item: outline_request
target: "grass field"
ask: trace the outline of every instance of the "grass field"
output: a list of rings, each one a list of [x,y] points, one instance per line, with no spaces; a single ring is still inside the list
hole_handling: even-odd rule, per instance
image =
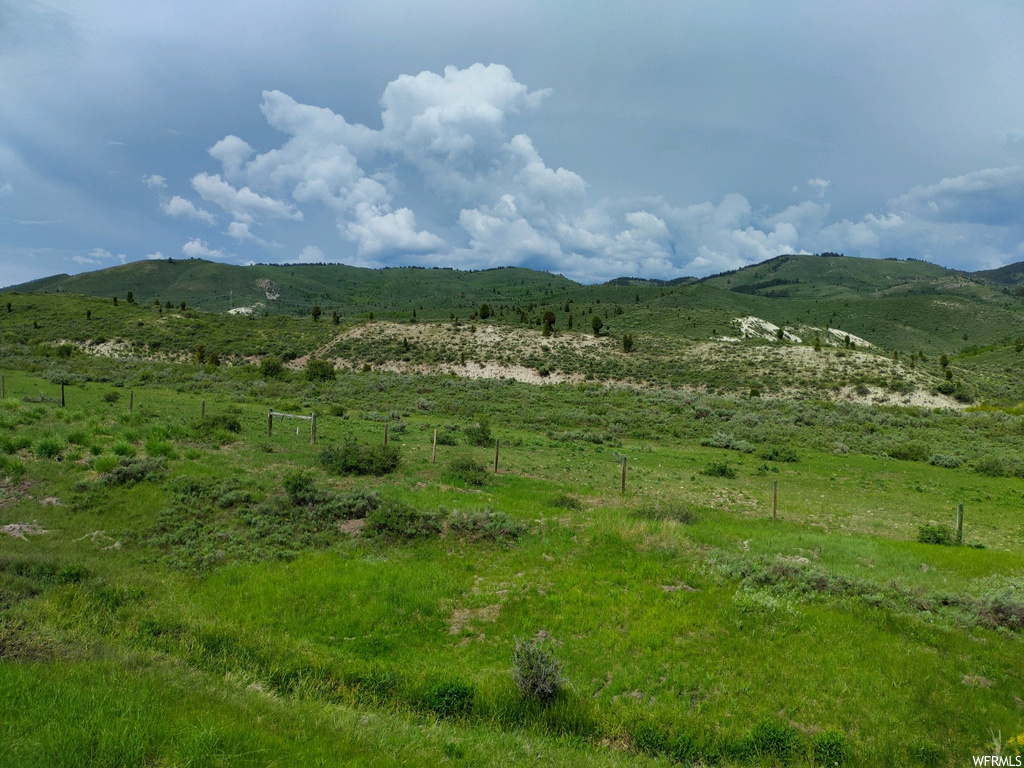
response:
[[[727,396],[586,382],[543,386],[432,375],[340,371],[334,381],[311,382],[299,371],[266,378],[257,367],[39,354],[41,339],[3,373],[6,398],[0,404],[0,525],[26,524],[25,537],[0,536],[0,698],[3,710],[0,762],[11,765],[620,764],[880,764],[959,765],[1024,731],[1024,600],[1020,464],[1023,418],[1007,410],[962,411]],[[522,698],[512,679],[515,640],[537,639],[561,661],[566,685],[548,706]],[[320,460],[324,448],[382,444],[385,427],[401,462],[383,476],[331,474]],[[952,526],[957,502],[965,503],[964,547],[916,543],[920,527],[930,522]],[[351,511],[368,492],[405,515],[397,529]],[[277,421],[267,437],[267,409],[318,416],[318,445],[309,444],[309,422]],[[306,352],[325,342],[289,328]],[[622,456],[628,465],[626,493],[620,491]],[[493,473],[494,440],[500,441],[499,472]],[[777,520],[772,520],[774,482],[778,483]]]

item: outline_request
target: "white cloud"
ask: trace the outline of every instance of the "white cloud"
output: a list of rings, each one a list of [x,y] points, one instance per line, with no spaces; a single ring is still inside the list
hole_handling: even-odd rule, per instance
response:
[[[224,232],[229,236],[241,242],[251,242],[260,245],[270,245],[265,240],[253,234],[250,230],[250,225],[248,222],[234,221],[229,223],[228,229]]]
[[[162,190],[167,188],[166,179],[160,175],[155,174],[143,177],[143,183],[152,190]]]
[[[807,185],[812,189],[816,191],[819,198],[823,197],[831,183],[830,181],[818,177],[808,180]]]
[[[211,249],[206,242],[198,238],[196,238],[185,243],[182,248],[182,252],[189,258],[222,258],[226,255],[221,249]]]
[[[290,263],[305,264],[317,264],[326,262],[325,254],[319,247],[313,246],[305,246],[296,259]]]
[[[115,254],[106,249],[97,247],[90,250],[87,255],[76,254],[71,257],[74,262],[88,266],[104,266],[114,262],[121,264],[125,263],[127,259],[127,254]]]
[[[144,259],[151,260],[162,260],[166,258],[161,251],[157,251],[147,254]]]
[[[190,201],[179,196],[173,196],[170,200],[161,203],[161,210],[166,214],[172,216],[184,216],[191,219],[203,221],[211,225],[215,223],[215,218],[212,213],[202,208],[198,208]]]
[[[0,184],[0,195],[6,196],[12,194],[14,190],[13,186],[8,182]]]
[[[256,193],[247,186],[237,189],[225,181],[218,175],[200,173],[193,177],[191,186],[206,200],[216,204],[233,216],[236,220],[251,223],[255,214],[262,214],[274,217],[300,221],[304,218],[302,213],[286,202]]]
[[[357,253],[361,256],[378,257],[382,255],[395,253],[410,254],[436,252],[447,250],[447,244],[443,239],[425,230],[417,231],[414,213],[408,208],[401,208],[395,211],[384,211],[365,203],[360,203],[356,208],[357,221],[349,223],[345,229],[345,236],[358,244]]]

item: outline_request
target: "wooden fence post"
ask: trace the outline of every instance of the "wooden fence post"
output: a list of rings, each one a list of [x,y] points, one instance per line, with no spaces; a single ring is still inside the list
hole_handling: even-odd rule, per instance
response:
[[[433,440],[432,455],[431,464],[436,463],[437,438],[437,429],[435,428],[433,432]]]
[[[957,544],[962,544],[963,538],[963,512],[964,506],[963,502],[959,502],[957,506],[956,521],[956,538]]]
[[[778,481],[774,479],[773,484],[773,521],[777,520],[777,512],[778,490]]]
[[[201,419],[205,419],[205,400],[204,398],[201,402]]]
[[[5,376],[0,376],[0,399],[6,399],[5,382]]]
[[[316,426],[317,428],[316,413],[313,411],[311,421],[311,444],[315,446],[316,440]]]
[[[65,406],[65,384],[61,382],[61,407],[64,408]]]
[[[496,439],[495,444],[494,467],[494,472],[496,473],[498,472],[499,452],[499,443],[500,441]]]
[[[626,456],[623,456],[621,462],[621,492],[625,494],[626,488],[626,474],[627,460]]]
[[[385,424],[384,433],[384,445],[387,446],[388,442],[388,423],[386,420]]]
[[[268,409],[268,420],[267,427],[268,437],[272,437],[273,413],[272,409]]]
[[[129,412],[133,414],[134,400],[134,392],[130,390]]]

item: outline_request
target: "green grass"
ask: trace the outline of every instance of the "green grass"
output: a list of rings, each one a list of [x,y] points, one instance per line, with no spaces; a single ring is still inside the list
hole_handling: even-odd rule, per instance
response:
[[[296,374],[268,382],[256,367],[36,355],[30,343],[7,361],[0,429],[0,525],[35,522],[49,533],[0,538],[0,705],[5,713],[0,762],[16,765],[187,764],[460,764],[668,764],[674,754],[743,765],[759,760],[811,765],[816,731],[842,734],[853,766],[936,757],[938,764],[961,765],[999,733],[1022,733],[1023,634],[1013,623],[1024,581],[1020,478],[976,472],[977,462],[994,455],[1013,467],[1024,441],[1024,417],[1009,408],[961,413],[582,384],[535,387],[508,381],[340,371],[335,382],[313,383]],[[511,677],[516,639],[544,639],[562,664],[567,689],[549,705],[522,699]],[[330,475],[317,461],[326,446],[382,445],[385,421],[402,424],[397,471],[382,475]],[[362,535],[341,508],[356,492],[374,492],[389,505],[423,515],[420,537]],[[957,502],[965,503],[965,542],[985,548],[919,545],[918,528],[931,521],[952,525]],[[493,446],[468,446],[459,429],[487,418],[501,449],[497,474]],[[955,469],[889,457],[911,441],[928,447],[905,455],[957,455],[964,461]],[[318,415],[318,446],[310,445],[308,423],[278,422],[267,436],[267,409]],[[66,409],[46,373],[57,363],[81,378],[66,388]],[[484,468],[482,485],[450,474],[454,462]],[[431,446],[435,428],[460,436],[455,445]],[[724,463],[736,476],[710,476],[704,468]],[[627,490],[619,492],[622,455],[627,457]],[[772,488],[778,483],[778,520],[772,521]]]

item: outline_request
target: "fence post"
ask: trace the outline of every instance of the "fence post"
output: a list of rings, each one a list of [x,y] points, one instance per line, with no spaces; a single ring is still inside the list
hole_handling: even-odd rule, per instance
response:
[[[317,424],[316,417],[316,413],[313,411],[311,421],[311,444],[315,446],[316,440],[316,428]]]
[[[494,467],[494,472],[496,473],[498,472],[499,452],[499,443],[500,441],[496,439],[495,444]]]
[[[204,398],[201,402],[201,419],[205,419],[205,400]]]
[[[65,406],[65,384],[61,382],[61,407],[64,408]]]
[[[956,521],[956,529],[957,527],[956,538],[957,544],[962,544],[963,538],[963,512],[964,506],[963,502],[959,502],[957,506]]]
[[[778,481],[774,479],[773,484],[773,521],[777,520],[777,511],[778,489]]]
[[[5,376],[0,376],[0,399],[6,399],[5,384]]]
[[[134,400],[134,392],[130,390],[129,412],[133,414]]]
[[[437,436],[437,429],[435,428],[433,432],[433,440],[432,455],[431,464],[436,463]]]
[[[267,427],[268,437],[272,437],[273,412],[272,409],[268,409],[268,420]]]
[[[384,435],[384,445],[387,446],[388,442],[388,422],[385,422]]]
[[[627,459],[624,455],[621,462],[621,492],[625,494],[626,488],[626,475]]]

